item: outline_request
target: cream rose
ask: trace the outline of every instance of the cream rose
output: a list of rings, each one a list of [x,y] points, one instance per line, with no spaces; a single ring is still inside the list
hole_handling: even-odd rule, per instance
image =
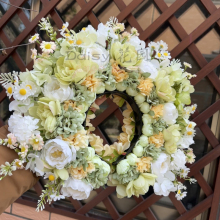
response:
[[[76,159],[76,152],[75,148],[70,148],[68,144],[64,141],[60,139],[53,139],[46,142],[42,151],[42,159],[52,167],[56,168],[57,169],[63,169],[66,164]]]

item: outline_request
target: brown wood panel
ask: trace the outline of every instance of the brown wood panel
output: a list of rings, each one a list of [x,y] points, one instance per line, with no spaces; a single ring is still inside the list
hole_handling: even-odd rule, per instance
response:
[[[169,196],[170,199],[179,213],[181,215],[186,212],[188,211],[186,209],[182,202],[177,200],[175,196],[175,193],[171,192]]]

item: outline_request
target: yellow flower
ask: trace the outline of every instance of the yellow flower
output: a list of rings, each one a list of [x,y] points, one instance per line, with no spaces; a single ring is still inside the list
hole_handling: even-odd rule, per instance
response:
[[[152,79],[148,78],[146,79],[142,79],[141,78],[140,83],[138,87],[138,88],[140,91],[142,95],[149,96],[151,92],[154,85]]]
[[[163,116],[163,111],[164,105],[162,104],[160,104],[156,106],[152,106],[151,111],[155,112],[154,113],[154,114],[153,118],[156,119],[162,116]]]
[[[121,82],[129,77],[128,73],[124,70],[119,68],[118,64],[114,62],[112,64],[112,74],[114,75],[115,79],[117,82]]]
[[[150,172],[151,166],[151,161],[154,160],[150,157],[141,157],[143,158],[139,158],[139,160],[136,164],[137,166],[137,170],[142,173],[146,172]]]
[[[159,147],[163,146],[164,142],[163,133],[161,132],[158,134],[156,134],[150,137],[149,137],[148,141],[149,139],[149,143],[154,144],[156,148],[161,148]]]
[[[99,85],[101,81],[99,81],[101,80],[97,78],[93,75],[95,74],[91,74],[90,76],[89,74],[81,84],[82,85],[86,86],[90,91],[95,92]]]
[[[85,170],[84,172],[83,166],[74,168],[74,167],[71,166],[69,169],[69,172],[72,177],[76,179],[82,179],[86,177],[87,176],[87,172]]]

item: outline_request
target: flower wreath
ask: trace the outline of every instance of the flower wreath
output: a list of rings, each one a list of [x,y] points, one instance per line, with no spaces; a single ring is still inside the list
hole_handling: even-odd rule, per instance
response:
[[[0,167],[0,180],[18,169],[29,169],[38,176],[41,176],[48,180],[43,191],[38,204],[37,210],[42,210],[45,203],[62,199],[68,196],[80,200],[89,198],[91,190],[106,185],[115,186],[119,198],[143,195],[148,191],[150,184],[153,188],[156,195],[168,196],[170,192],[176,192],[176,198],[181,199],[186,196],[185,186],[179,181],[179,177],[194,182],[195,180],[187,177],[189,170],[185,163],[193,163],[195,156],[189,146],[194,143],[193,138],[195,134],[195,123],[189,120],[190,114],[195,113],[196,105],[184,106],[191,104],[190,95],[195,90],[188,80],[195,76],[186,72],[187,67],[191,68],[190,64],[184,62],[184,70],[179,60],[172,60],[166,43],[162,41],[149,43],[147,49],[144,42],[139,39],[137,30],[133,27],[130,33],[126,32],[123,24],[112,17],[106,25],[100,23],[97,31],[90,25],[77,33],[72,30],[68,30],[68,23],[65,23],[60,31],[62,38],[58,38],[48,19],[42,18],[39,27],[46,32],[51,41],[41,41],[37,33],[29,39],[30,43],[38,42],[43,53],[38,53],[36,49],[32,49],[32,58],[34,62],[33,70],[19,73],[15,72],[1,75],[0,81],[5,88],[10,99],[13,94],[14,99],[9,106],[10,111],[14,111],[8,122],[10,132],[6,139],[1,139],[0,143],[18,152],[19,158]],[[110,145],[103,145],[103,140],[91,132],[95,130],[90,121],[94,116],[93,110],[98,106],[94,102],[98,94],[110,96],[120,107],[126,102],[127,109],[123,111],[123,120],[122,133],[118,136],[118,141]]]

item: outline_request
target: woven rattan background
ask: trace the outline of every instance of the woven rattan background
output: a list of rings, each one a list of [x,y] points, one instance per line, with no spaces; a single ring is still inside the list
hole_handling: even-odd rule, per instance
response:
[[[211,0],[199,0],[199,3],[203,5],[208,15],[206,19],[196,28],[188,34],[174,14],[185,4],[192,0],[176,0],[168,7],[166,3],[162,0],[151,0],[161,14],[144,31],[132,12],[145,0],[137,0],[129,1],[129,5],[122,0],[113,0],[119,11],[117,17],[120,22],[126,21],[129,25],[137,28],[140,34],[140,38],[149,43],[149,38],[154,35],[159,28],[167,22],[170,26],[180,42],[171,50],[172,57],[177,57],[186,50],[193,58],[200,69],[197,73],[197,77],[192,79],[192,84],[196,86],[205,76],[210,82],[214,89],[220,94],[220,79],[214,71],[220,64],[220,54],[209,62],[204,57],[198,48],[195,43],[197,39],[204,35],[214,24],[220,27],[220,11]],[[191,170],[190,175],[195,177],[206,196],[204,199],[191,209],[187,210],[183,204],[175,199],[175,196],[172,192],[169,197],[176,209],[180,215],[178,219],[185,220],[192,219],[209,208],[209,219],[213,220],[217,218],[220,195],[220,162],[219,164],[214,187],[211,187],[204,178],[200,171],[207,165],[220,156],[220,143],[205,121],[220,110],[220,99],[210,106],[201,112],[196,112],[193,117],[198,127],[207,139],[212,149],[194,164],[190,166]],[[106,217],[105,219],[120,219],[126,220],[135,218],[137,215],[143,212],[148,220],[153,220],[157,219],[150,207],[162,197],[152,194],[146,198],[143,197],[135,198],[137,204],[134,208],[125,214],[119,213],[109,196],[116,191],[114,187],[108,187],[104,189],[101,188],[97,190],[97,194],[92,200],[85,204],[75,200],[71,200],[73,208],[69,209],[55,204],[47,205],[46,210],[78,219],[103,219],[105,218],[90,212],[96,205],[102,201],[110,214],[111,218]],[[56,26],[60,29],[62,25],[63,21],[56,9],[56,7],[62,0],[41,0],[41,9],[32,20],[28,19],[23,10],[14,7],[10,7],[0,20],[0,38],[6,47],[14,46],[22,43],[29,36],[34,34],[39,29],[36,29],[39,20],[43,17],[50,15]],[[81,8],[69,22],[69,27],[74,28],[86,17],[96,29],[100,21],[93,11],[93,10],[101,0],[92,0],[88,1],[80,0],[76,1]],[[21,21],[22,21],[26,28],[11,42],[5,33],[4,27],[16,13]],[[6,51],[8,55],[0,56],[0,64],[1,66],[10,56],[22,72],[27,68],[31,69],[33,62],[25,64],[15,47]],[[109,107],[102,114],[98,116],[94,122],[96,127],[109,116],[114,113],[120,122],[121,118],[119,109],[109,101]],[[36,200],[24,197],[18,200],[20,203],[31,206],[36,207]],[[26,0],[10,0],[10,3],[19,6],[23,6]],[[4,90],[0,93],[0,103],[6,98],[6,94]],[[36,191],[39,195],[42,187],[40,183],[35,186]],[[102,133],[99,128],[97,132]]]

